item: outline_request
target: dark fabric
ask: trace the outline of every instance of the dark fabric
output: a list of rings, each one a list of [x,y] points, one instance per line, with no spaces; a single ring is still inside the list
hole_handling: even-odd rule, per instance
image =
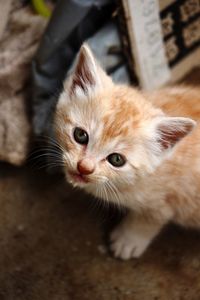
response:
[[[57,4],[51,19],[48,25],[35,58],[32,65],[32,101],[33,123],[34,133],[37,137],[39,135],[48,134],[51,130],[51,119],[55,104],[62,87],[62,83],[71,64],[81,45],[85,40],[96,32],[110,17],[114,8],[114,4],[112,0],[92,1],[64,0],[60,0]]]

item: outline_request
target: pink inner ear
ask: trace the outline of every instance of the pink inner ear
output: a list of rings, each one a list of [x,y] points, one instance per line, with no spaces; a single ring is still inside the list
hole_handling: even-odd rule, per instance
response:
[[[88,61],[87,60],[86,53],[83,52],[85,51],[81,51],[79,55],[78,61],[73,78],[71,88],[71,93],[74,93],[76,88],[76,87],[80,87],[85,93],[87,90],[87,86],[90,85],[94,85],[95,83],[94,79],[90,70],[89,69]]]
[[[159,141],[164,149],[167,149],[174,146],[175,144],[183,138],[192,130],[194,125],[192,123],[186,122],[183,124],[177,124],[177,126],[173,126],[173,127],[169,125],[169,126],[166,124],[160,124],[159,129],[159,130],[161,137]]]

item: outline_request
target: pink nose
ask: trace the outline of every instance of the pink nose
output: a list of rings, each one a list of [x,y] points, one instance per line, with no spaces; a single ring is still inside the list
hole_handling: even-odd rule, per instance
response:
[[[89,159],[84,159],[80,160],[77,164],[77,168],[80,174],[84,175],[88,175],[93,173],[95,169],[95,166],[93,162]]]

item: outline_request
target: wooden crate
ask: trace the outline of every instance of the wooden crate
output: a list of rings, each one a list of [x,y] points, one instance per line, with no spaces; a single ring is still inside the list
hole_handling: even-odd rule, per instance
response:
[[[150,90],[166,84],[170,82],[174,82],[181,79],[187,73],[196,66],[200,66],[200,0],[121,0],[121,6],[123,11],[120,15],[123,20],[123,39],[132,75],[136,76],[140,85],[143,89]]]

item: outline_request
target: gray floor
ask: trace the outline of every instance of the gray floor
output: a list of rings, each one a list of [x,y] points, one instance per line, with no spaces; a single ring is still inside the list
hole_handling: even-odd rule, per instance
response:
[[[111,217],[114,221],[114,212],[100,209],[97,215],[94,201],[87,196],[66,186],[64,180],[57,175],[51,176],[41,172],[34,172],[28,169],[14,169],[6,167],[2,168],[4,174],[0,178],[0,299],[27,300],[31,299],[50,300],[86,300],[106,300],[117,299],[132,300],[185,299],[190,300],[199,299],[200,291],[200,233],[193,231],[187,231],[174,226],[166,228],[141,259],[124,262],[114,259],[106,250],[104,235],[107,221]]]

